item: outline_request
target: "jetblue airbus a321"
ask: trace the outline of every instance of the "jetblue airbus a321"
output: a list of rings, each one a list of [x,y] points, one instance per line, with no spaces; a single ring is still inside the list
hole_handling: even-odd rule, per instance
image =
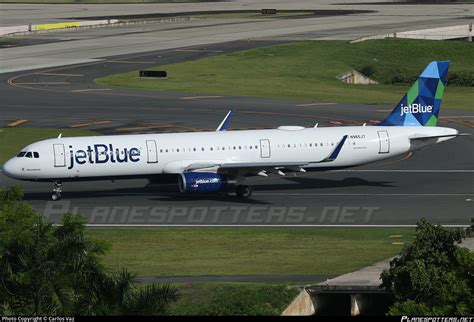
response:
[[[177,174],[179,187],[182,192],[197,193],[224,192],[234,190],[239,198],[248,198],[252,192],[251,188],[243,183],[247,176],[267,176],[272,173],[283,175],[288,172],[319,171],[357,166],[382,160],[442,142],[458,136],[458,130],[436,126],[445,87],[449,61],[434,61],[429,64],[406,94],[386,119],[376,126],[351,126],[319,128],[307,128],[296,126],[282,126],[276,129],[237,131],[226,131],[232,112],[228,113],[215,132],[152,134],[111,136],[61,137],[41,141],[28,145],[15,157],[6,162],[3,167],[3,172],[12,178],[33,181],[48,181],[54,183],[52,200],[61,199],[62,182],[69,181],[137,178],[150,178],[165,174]]]

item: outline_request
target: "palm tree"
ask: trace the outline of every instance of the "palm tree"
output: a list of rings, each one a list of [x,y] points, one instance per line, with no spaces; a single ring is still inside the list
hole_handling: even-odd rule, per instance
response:
[[[98,315],[165,314],[169,304],[177,298],[177,291],[168,285],[153,284],[139,287],[134,281],[136,276],[128,272],[125,268],[118,272],[109,273],[100,262],[100,256],[104,254],[107,248],[103,243],[86,238],[84,217],[66,213],[60,226],[54,227],[44,221],[43,217],[22,201],[22,191],[15,188],[8,191],[0,190],[0,314],[49,315]]]

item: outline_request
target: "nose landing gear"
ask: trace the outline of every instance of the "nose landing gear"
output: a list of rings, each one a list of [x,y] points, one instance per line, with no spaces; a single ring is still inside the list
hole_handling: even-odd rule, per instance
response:
[[[58,181],[55,181],[54,184],[55,188],[53,190],[53,194],[52,192],[51,199],[54,201],[56,201],[61,199],[62,187],[62,183]]]

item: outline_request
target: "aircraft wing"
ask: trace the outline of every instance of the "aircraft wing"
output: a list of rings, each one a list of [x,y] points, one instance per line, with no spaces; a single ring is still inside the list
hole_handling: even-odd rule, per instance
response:
[[[310,165],[320,163],[332,162],[336,160],[347,138],[345,134],[341,140],[330,154],[325,158],[321,160],[316,161],[306,160],[290,162],[224,162],[220,163],[210,162],[198,162],[189,164],[184,170],[184,172],[189,171],[195,171],[207,169],[217,169],[215,170],[224,169],[242,169],[251,170],[276,168],[279,169],[287,168],[288,169],[294,169],[303,168]]]

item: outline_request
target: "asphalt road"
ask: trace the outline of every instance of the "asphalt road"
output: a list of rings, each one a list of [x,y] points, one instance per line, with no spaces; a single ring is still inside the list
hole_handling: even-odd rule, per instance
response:
[[[331,16],[318,16],[302,19],[296,17],[289,19],[199,19],[183,20],[161,23],[152,23],[77,30],[72,29],[27,35],[32,46],[13,46],[0,49],[0,73],[72,64],[97,62],[113,55],[137,54],[151,51],[181,48],[187,46],[199,46],[240,40],[269,39],[338,39],[351,40],[364,36],[378,34],[465,24],[472,23],[474,12],[474,4],[428,5],[416,5],[403,3],[385,4],[367,2],[346,4],[338,0],[256,1],[237,0],[228,2],[188,4],[126,4],[108,5],[62,4],[46,5],[3,4],[0,13],[0,26],[21,25],[81,19],[92,19],[99,16],[121,16],[137,14],[170,13],[209,10],[258,10],[265,7],[282,9],[330,10],[336,13]],[[347,15],[337,14],[348,10],[354,10],[354,14]],[[357,14],[357,10],[371,11]]]
[[[48,202],[53,184],[14,181],[0,174],[0,186],[21,184],[25,191],[26,200],[53,222],[58,222],[65,211],[80,212],[88,217],[90,223],[100,225],[225,225],[235,226],[344,225],[414,225],[422,216],[435,223],[450,225],[468,225],[474,209],[474,144],[472,136],[465,136],[436,146],[432,148],[380,163],[349,170],[281,177],[257,178],[248,180],[255,187],[252,199],[242,201],[231,195],[186,195],[178,192],[176,178],[171,177],[159,183],[151,183],[146,180],[109,181],[66,183],[64,187],[63,200],[59,202]],[[280,41],[241,41],[205,46],[110,57],[98,62],[73,66],[0,75],[2,98],[0,105],[0,126],[21,119],[27,121],[17,126],[28,127],[82,128],[117,134],[215,129],[230,106],[237,111],[231,125],[231,129],[272,128],[280,125],[327,126],[364,124],[380,120],[391,110],[390,106],[357,105],[245,97],[228,97],[191,93],[167,93],[103,88],[91,83],[98,76],[154,65],[182,61],[280,42]],[[454,127],[465,133],[474,133],[474,112],[441,110],[440,125]]]

